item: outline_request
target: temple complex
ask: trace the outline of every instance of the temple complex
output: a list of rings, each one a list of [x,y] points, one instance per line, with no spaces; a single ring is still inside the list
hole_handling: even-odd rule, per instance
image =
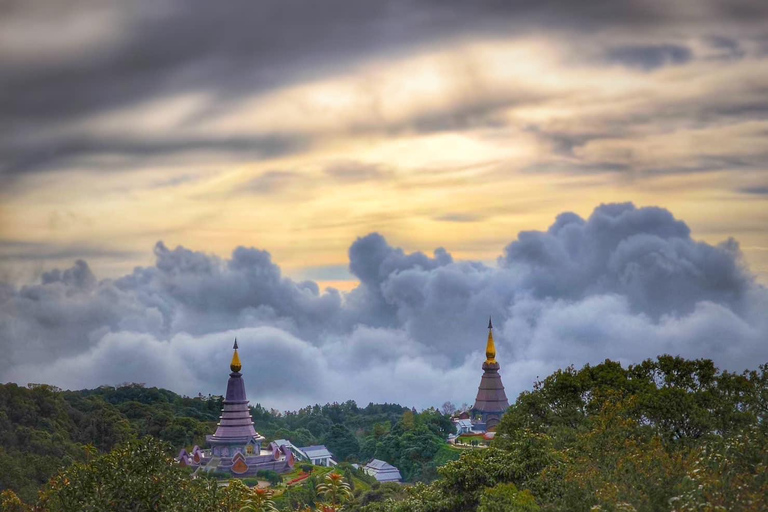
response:
[[[499,373],[500,366],[496,360],[496,350],[492,332],[493,326],[490,318],[488,328],[489,330],[486,349],[486,359],[482,366],[484,372],[479,387],[475,403],[471,411],[473,422],[473,431],[487,431],[495,427],[500,421],[501,417],[510,406]]]
[[[196,446],[190,454],[182,449],[177,460],[183,465],[196,467],[205,471],[229,472],[235,477],[243,477],[254,476],[258,470],[270,470],[282,473],[292,470],[295,458],[290,448],[272,443],[267,447],[262,446],[265,438],[256,432],[252,419],[241,373],[242,366],[239,358],[237,340],[235,340],[234,349],[222,412],[215,434],[206,436],[209,449],[203,450]]]

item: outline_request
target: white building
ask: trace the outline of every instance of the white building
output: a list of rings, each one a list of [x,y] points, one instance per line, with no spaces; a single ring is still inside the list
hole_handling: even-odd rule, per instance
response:
[[[382,483],[389,482],[401,482],[402,477],[398,469],[384,461],[374,459],[366,465],[363,469],[369,475],[374,477],[378,481]]]
[[[300,451],[304,453],[312,464],[326,467],[336,465],[336,462],[332,459],[332,455],[324,445],[314,445],[316,446],[311,446],[299,448]]]
[[[473,427],[471,419],[460,419],[455,421],[455,425],[457,430],[458,435],[470,433],[473,431]]]

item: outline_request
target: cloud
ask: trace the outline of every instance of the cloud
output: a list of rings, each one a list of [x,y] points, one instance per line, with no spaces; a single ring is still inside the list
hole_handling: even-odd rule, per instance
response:
[[[688,63],[693,57],[693,52],[687,47],[679,45],[666,44],[662,45],[628,46],[615,47],[609,50],[606,58],[608,62],[621,64],[630,67],[637,68],[648,71],[656,69],[666,65],[678,65]]]
[[[389,170],[381,167],[383,166],[352,161],[343,161],[332,164],[325,168],[323,172],[332,179],[342,182],[351,183],[362,181],[379,180],[391,177],[393,173]]]
[[[137,252],[129,251],[111,250],[97,247],[78,245],[72,245],[65,247],[58,246],[50,243],[30,242],[15,240],[0,240],[0,260],[17,261],[62,260],[69,260],[80,257],[91,258],[128,258],[137,256]],[[54,215],[51,219],[51,227],[55,227],[59,222]]]
[[[361,282],[357,289],[343,295],[333,290],[322,293],[313,281],[298,282],[285,277],[266,251],[238,246],[228,260],[159,242],[155,248],[156,263],[116,279],[97,280],[85,261],[77,261],[72,268],[45,273],[39,284],[18,287],[5,283],[0,286],[0,381],[46,382],[73,389],[135,380],[189,394],[223,392],[232,337],[239,338],[250,400],[283,408],[330,400],[393,401],[422,407],[446,401],[471,402],[479,380],[487,317],[493,315],[504,381],[512,398],[536,379],[561,366],[600,362],[607,357],[629,363],[664,353],[713,358],[718,366],[733,370],[748,369],[768,360],[767,290],[755,282],[733,239],[716,246],[694,240],[687,225],[662,208],[637,208],[628,203],[598,206],[586,220],[573,213],[561,213],[547,231],[523,231],[504,250],[495,267],[478,262],[455,260],[442,248],[429,255],[395,248],[377,233],[356,239],[349,249],[350,272]]]
[[[300,179],[300,174],[289,171],[267,171],[246,183],[242,190],[255,194],[266,195],[275,193],[286,189]]]
[[[247,134],[196,132],[195,127],[231,113],[239,117],[244,103],[294,86],[345,74],[367,62],[388,60],[473,39],[506,40],[546,36],[573,51],[568,60],[579,61],[577,54],[594,44],[607,48],[607,60],[646,70],[690,62],[693,52],[682,42],[686,39],[705,39],[713,55],[744,57],[765,34],[764,23],[768,12],[761,2],[713,0],[677,3],[674,8],[642,2],[582,2],[577,6],[562,0],[543,2],[417,2],[410,0],[369,4],[346,0],[335,0],[318,5],[308,1],[232,1],[226,9],[200,2],[192,6],[178,0],[141,2],[139,6],[105,5],[89,0],[72,0],[45,6],[23,2],[4,7],[0,28],[0,63],[5,101],[0,109],[0,124],[10,127],[0,144],[0,164],[6,175],[65,169],[98,156],[115,155],[137,162],[138,157],[157,159],[165,155],[211,153],[256,159],[306,149],[301,140],[277,140],[269,125],[253,127]],[[363,128],[395,133],[410,130],[423,133],[476,127],[497,128],[506,124],[502,111],[541,100],[540,90],[514,90],[515,79],[496,89],[514,91],[511,97],[477,90],[472,81],[478,70],[457,62],[454,71],[466,84],[465,98],[444,109],[417,113],[413,118],[381,126],[374,115]],[[141,122],[119,124],[110,138],[99,131],[101,118],[120,112],[127,115],[148,105],[156,106]],[[192,95],[200,100],[179,115],[169,115],[170,105]],[[138,128],[159,117],[173,120],[166,133]],[[398,89],[389,88],[384,98],[373,103],[373,109],[385,108]],[[661,44],[641,41],[647,30],[666,42]],[[536,82],[543,88],[545,80],[537,75]],[[336,99],[329,95],[322,98],[331,104]]]
[[[738,190],[740,193],[760,196],[763,195],[768,195],[768,186],[754,186],[750,187],[743,187]]]
[[[737,242],[730,240],[717,247],[693,241],[686,224],[673,218],[669,211],[659,208],[636,208],[630,204],[612,204],[598,207],[586,222],[574,214],[561,214],[547,232],[521,232],[517,240],[508,246],[500,263],[512,269],[520,269],[526,277],[523,286],[536,296],[578,300],[592,294],[619,294],[627,299],[634,310],[657,318],[664,314],[688,314],[703,300],[729,304],[730,308],[738,309],[745,294],[752,284],[752,277],[742,266]]]
[[[57,170],[66,169],[78,163],[78,157],[97,158],[107,156],[113,159],[109,166],[118,169],[133,168],[139,163],[153,158],[205,153],[216,154],[226,154],[231,158],[266,159],[298,151],[306,146],[306,141],[300,137],[280,136],[262,136],[209,138],[189,137],[182,140],[163,140],[159,138],[148,139],[144,138],[107,138],[95,135],[80,139],[40,140],[30,139],[30,142],[19,142],[14,144],[14,153],[19,156],[11,156],[0,170],[7,176],[15,175],[33,171]]]
[[[464,223],[479,222],[485,218],[481,215],[474,214],[468,213],[450,213],[436,217],[435,216],[435,220],[445,222],[453,222]]]

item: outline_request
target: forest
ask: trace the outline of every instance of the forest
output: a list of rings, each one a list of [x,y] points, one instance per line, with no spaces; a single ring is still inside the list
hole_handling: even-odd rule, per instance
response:
[[[40,488],[55,474],[75,462],[86,462],[99,453],[105,453],[128,441],[150,437],[166,443],[167,452],[174,455],[182,448],[191,449],[194,444],[204,446],[205,435],[213,433],[222,408],[223,396],[183,397],[167,390],[146,387],[142,384],[132,383],[114,387],[104,386],[93,390],[63,391],[48,385],[37,384],[21,387],[15,384],[0,385],[0,490],[12,490],[26,501],[34,501]],[[297,447],[324,443],[339,461],[360,462],[376,457],[396,463],[407,482],[430,481],[437,477],[436,464],[458,458],[458,454],[448,449],[445,439],[453,427],[449,418],[432,408],[420,412],[395,404],[370,404],[362,409],[354,401],[311,406],[297,411],[269,411],[257,404],[250,408],[257,430],[268,439],[290,439]]]
[[[355,462],[377,457],[400,467],[408,484],[378,484],[346,463],[331,471],[314,471],[306,485],[253,491],[240,481],[224,488],[209,478],[190,478],[187,470],[171,463],[176,449],[200,443],[213,426],[221,408],[221,397],[184,398],[171,392],[137,384],[72,392],[39,384],[24,388],[9,384],[0,387],[0,498],[4,510],[342,510],[366,512],[551,511],[758,511],[768,509],[768,364],[742,374],[718,370],[712,361],[662,356],[626,368],[613,361],[556,371],[520,395],[504,417],[490,447],[464,450],[460,456],[443,441],[452,427],[448,417],[433,408],[421,412],[389,403],[359,408],[354,402],[308,407],[297,412],[280,413],[255,406],[252,410],[257,429],[268,438],[287,437],[301,443],[324,442],[340,461]]]

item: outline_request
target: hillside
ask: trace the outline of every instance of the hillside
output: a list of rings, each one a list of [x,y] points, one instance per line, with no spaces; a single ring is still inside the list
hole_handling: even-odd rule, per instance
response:
[[[625,368],[610,360],[598,365],[563,369],[536,383],[531,391],[522,393],[504,417],[490,448],[465,451],[458,461],[442,440],[450,421],[434,409],[416,413],[397,405],[372,405],[360,409],[352,402],[311,407],[292,413],[279,415],[255,406],[253,415],[259,429],[268,436],[299,435],[324,443],[350,460],[378,457],[397,464],[414,486],[380,485],[344,464],[333,471],[353,487],[343,510],[367,512],[550,511],[677,511],[700,510],[759,511],[768,508],[768,365],[740,374],[719,371],[709,360],[689,360],[664,356]],[[27,503],[40,503],[44,510],[74,510],[97,499],[130,504],[149,499],[157,510],[169,510],[167,503],[196,504],[194,510],[237,510],[251,494],[239,482],[222,491],[209,479],[190,480],[184,469],[168,464],[175,445],[154,440],[194,442],[214,425],[210,418],[221,401],[216,397],[189,399],[164,391],[135,385],[67,393],[43,385],[25,389],[11,384],[0,387],[1,486],[16,491]],[[329,470],[319,469],[301,485],[285,487],[285,479],[276,487],[275,504],[282,510],[319,506],[327,500],[320,494]],[[39,502],[35,492],[42,484],[44,491]],[[96,455],[122,443],[108,455]],[[46,484],[50,476],[71,465]]]
[[[27,500],[33,501],[39,488],[61,469],[98,453],[105,453],[124,441],[150,436],[166,442],[175,450],[205,444],[205,435],[213,432],[222,407],[222,396],[188,398],[166,390],[133,383],[114,387],[104,386],[93,390],[65,391],[46,385],[18,386],[14,383],[0,386],[0,490],[11,489]],[[406,479],[416,480],[436,476],[432,460],[452,426],[449,420],[434,410],[413,414],[409,408],[394,404],[370,404],[362,409],[349,400],[342,404],[315,405],[291,412],[268,411],[257,404],[250,409],[257,428],[268,440],[281,438],[290,439],[299,446],[325,443],[339,460],[359,461],[376,456],[401,463]],[[392,451],[393,444],[406,450],[400,439],[410,428],[397,427],[405,414],[418,435],[405,442],[418,443],[428,439],[432,447],[417,459],[399,460],[399,454]],[[385,454],[378,450],[375,441],[384,439],[391,450]]]

